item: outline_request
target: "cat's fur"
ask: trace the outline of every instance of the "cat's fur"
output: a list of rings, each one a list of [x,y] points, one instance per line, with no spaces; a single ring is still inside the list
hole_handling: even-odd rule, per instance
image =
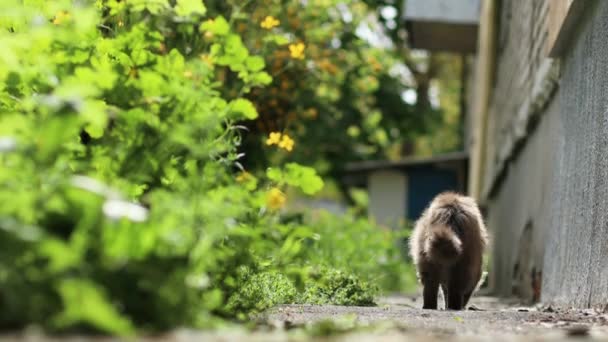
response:
[[[437,298],[440,285],[444,295],[446,309],[459,310],[465,308],[482,275],[482,257],[487,241],[487,232],[481,213],[476,202],[473,198],[450,192],[437,195],[417,222],[410,240],[410,253],[416,265],[420,279],[423,285],[423,309],[437,309]]]

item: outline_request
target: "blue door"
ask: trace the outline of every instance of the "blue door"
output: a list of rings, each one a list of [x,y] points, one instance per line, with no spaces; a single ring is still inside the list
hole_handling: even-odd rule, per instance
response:
[[[407,208],[407,218],[413,221],[419,218],[423,211],[437,194],[448,190],[455,191],[459,191],[458,184],[458,178],[456,170],[439,169],[430,165],[428,166],[413,167],[407,171],[408,179]]]

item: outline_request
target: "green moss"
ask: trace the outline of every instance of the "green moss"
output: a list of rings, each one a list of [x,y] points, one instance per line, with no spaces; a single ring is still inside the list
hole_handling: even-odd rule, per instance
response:
[[[308,283],[305,290],[298,299],[299,303],[316,304],[351,305],[352,306],[370,306],[375,305],[374,298],[378,293],[378,288],[362,280],[356,275],[339,270],[333,269],[325,269],[313,280]]]
[[[297,295],[296,289],[292,281],[284,275],[275,271],[252,274],[238,289],[229,299],[227,305],[229,310],[237,312],[259,312],[278,304],[284,304],[293,303]]]

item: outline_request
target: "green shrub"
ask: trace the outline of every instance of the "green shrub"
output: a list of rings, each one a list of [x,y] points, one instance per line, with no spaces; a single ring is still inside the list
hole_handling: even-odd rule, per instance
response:
[[[15,329],[34,323],[50,330],[90,330],[127,335],[140,330],[162,330],[180,326],[211,327],[220,319],[234,319],[279,303],[294,301],[307,287],[309,302],[362,302],[372,297],[369,288],[357,279],[385,284],[385,275],[398,270],[391,238],[362,221],[324,216],[321,221],[281,222],[281,208],[286,204],[285,189],[296,189],[303,195],[315,194],[324,184],[314,169],[293,163],[275,165],[266,172],[240,173],[241,123],[258,117],[257,111],[246,95],[272,81],[262,55],[253,54],[233,28],[233,23],[218,15],[208,20],[203,2],[194,0],[162,1],[96,1],[94,6],[67,0],[47,1],[0,1],[0,141],[0,265],[0,329]],[[347,273],[310,275],[317,265],[341,269]],[[286,152],[294,146],[290,137],[284,134],[275,145]],[[223,85],[226,76],[239,86],[238,93],[227,92]],[[277,40],[267,40],[262,50],[276,48]],[[369,244],[357,237],[362,233],[370,237]]]
[[[259,312],[279,304],[290,304],[295,302],[297,291],[293,281],[283,274],[275,271],[254,274],[244,279],[237,292],[230,297],[227,304],[228,308],[236,312],[251,313]]]
[[[378,286],[360,280],[358,276],[343,271],[332,269],[322,269],[320,273],[312,279],[299,299],[300,303],[324,304],[343,305],[366,306],[375,305],[374,300],[378,292]]]
[[[414,289],[416,285],[415,272],[412,265],[404,262],[404,231],[392,231],[369,222],[367,218],[360,218],[352,214],[334,215],[322,211],[309,218],[308,224],[314,227],[318,238],[309,244],[304,259],[313,264],[320,265],[327,265],[359,276],[364,281],[375,285],[385,293],[389,292],[410,291]]]

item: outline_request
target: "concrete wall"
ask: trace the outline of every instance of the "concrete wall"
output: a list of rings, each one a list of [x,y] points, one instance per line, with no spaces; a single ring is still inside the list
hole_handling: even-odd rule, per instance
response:
[[[487,141],[491,142],[485,157],[487,168],[485,176],[487,220],[493,235],[493,247],[491,283],[498,294],[509,295],[513,292],[530,299],[541,294],[541,301],[561,306],[605,306],[608,302],[608,1],[585,0],[585,12],[579,20],[569,46],[559,62],[559,87],[543,87],[549,77],[545,65],[558,65],[542,55],[543,41],[547,34],[545,24],[546,6],[551,0],[502,0],[496,72],[487,128]],[[505,14],[505,6],[510,7],[511,15]]]
[[[524,147],[507,167],[506,174],[496,194],[488,200],[486,221],[492,232],[493,251],[490,278],[490,284],[497,294],[505,296],[516,295],[529,300],[538,299],[539,279],[542,273],[545,242],[548,229],[552,199],[550,195],[552,191],[554,167],[558,151],[555,147],[558,141],[560,125],[560,115],[557,101],[553,99],[539,123],[529,134]]]
[[[551,211],[550,231],[545,257],[545,273],[543,279],[543,300],[563,305],[588,306],[599,306],[603,308],[608,302],[608,1],[586,1],[587,6],[571,45],[562,59],[562,75],[558,99],[560,107],[561,124],[558,148],[559,157],[556,164],[557,177],[553,186],[555,190],[551,196],[554,206]]]
[[[401,222],[405,219],[407,205],[406,201],[407,189],[407,179],[405,173],[401,171],[383,170],[378,170],[369,173],[368,178],[369,210],[369,214],[370,218],[383,225],[393,228],[398,228]]]
[[[548,194],[552,187],[551,176],[557,155],[555,134],[559,119],[559,105],[552,96],[555,92],[557,75],[555,63],[546,58],[549,23],[549,0],[510,0],[498,2],[496,20],[496,55],[492,90],[487,112],[487,126],[485,130],[486,149],[483,159],[484,169],[481,196],[487,210],[487,219],[493,240],[490,284],[497,294],[507,296],[514,294],[529,300],[538,300],[540,290],[549,204],[551,200]]]
[[[546,40],[549,23],[548,18],[549,2],[554,0],[504,0],[498,2],[496,49],[496,60],[494,74],[494,85],[489,105],[486,138],[485,170],[483,184],[483,188],[489,188],[512,151],[513,145],[518,133],[518,121],[530,114],[533,92],[544,72],[543,67],[547,63],[546,56]]]

